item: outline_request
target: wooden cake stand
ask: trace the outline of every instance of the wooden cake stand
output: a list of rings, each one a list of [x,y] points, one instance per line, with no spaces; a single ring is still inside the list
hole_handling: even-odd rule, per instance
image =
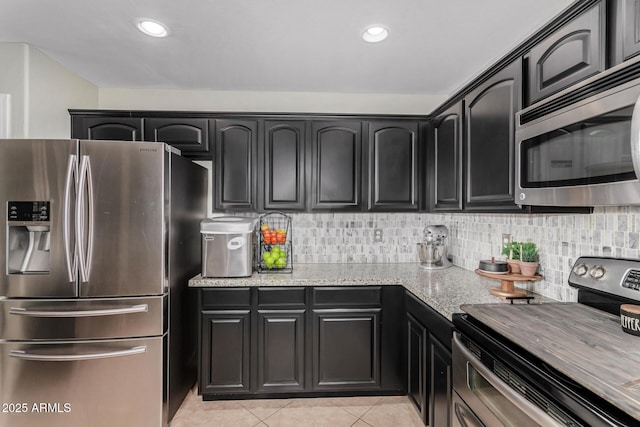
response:
[[[516,290],[514,286],[514,281],[538,281],[544,278],[538,274],[534,276],[524,276],[520,274],[514,274],[510,273],[506,274],[497,274],[485,272],[476,268],[475,273],[481,276],[502,281],[500,287],[494,287],[490,289],[490,294],[501,297],[519,297],[527,295],[525,290]]]

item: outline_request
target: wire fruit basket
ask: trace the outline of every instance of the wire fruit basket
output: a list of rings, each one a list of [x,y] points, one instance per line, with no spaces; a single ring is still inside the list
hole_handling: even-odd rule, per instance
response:
[[[259,273],[292,273],[291,217],[279,212],[260,215],[256,239],[260,248],[256,252],[256,268]]]

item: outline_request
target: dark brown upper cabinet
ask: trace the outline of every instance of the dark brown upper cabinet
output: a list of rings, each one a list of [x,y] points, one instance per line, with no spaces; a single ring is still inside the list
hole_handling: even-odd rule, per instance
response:
[[[251,120],[216,120],[214,166],[214,191],[215,209],[223,210],[228,209],[235,209],[252,210],[256,208],[256,191],[255,178],[257,159],[258,122]]]
[[[312,193],[311,210],[360,210],[362,206],[362,159],[363,155],[362,124],[358,119],[353,121],[312,121]]]
[[[419,131],[417,122],[408,123],[398,122],[369,122],[369,154],[369,210],[418,210],[418,165]]]
[[[147,118],[144,122],[144,137],[146,141],[165,142],[179,149],[184,154],[191,158],[198,157],[204,158],[208,156],[209,146],[209,120],[205,119],[177,118]]]
[[[305,190],[306,182],[305,175],[306,143],[306,121],[279,121],[265,120],[264,129],[265,140],[263,145],[264,171],[264,176],[258,184],[263,186],[260,191],[264,198],[264,209],[300,210],[304,210],[306,206],[305,197]]]
[[[77,116],[72,116],[71,138],[94,140],[114,140],[137,141],[143,140],[143,122],[141,118],[121,117],[109,117],[101,116],[97,117]]]
[[[606,65],[606,9],[605,2],[601,1],[561,27],[530,50],[528,57],[528,104],[531,104],[577,82],[604,70]]]
[[[619,64],[637,55],[640,51],[640,1],[636,0],[613,0],[608,5],[609,9],[608,13],[612,18],[609,22],[612,24],[609,32],[612,42],[611,61],[612,65]]]
[[[432,210],[437,211],[462,211],[462,195],[463,187],[462,170],[463,102],[459,101],[433,119],[431,139],[432,143],[430,148],[431,152],[430,156],[433,160],[430,179],[433,183],[433,202]]]
[[[520,210],[514,202],[515,114],[522,106],[521,85],[522,65],[519,59],[505,67],[489,78],[465,97],[466,145],[465,143],[466,161],[465,210],[482,211],[499,211]]]

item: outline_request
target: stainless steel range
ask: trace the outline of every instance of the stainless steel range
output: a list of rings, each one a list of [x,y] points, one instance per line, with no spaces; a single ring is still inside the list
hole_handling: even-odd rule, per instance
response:
[[[0,405],[0,427],[165,426],[195,380],[196,356],[195,325],[189,326],[193,317],[187,306],[187,280],[200,271],[199,222],[206,213],[206,171],[175,153],[165,144],[112,141],[40,140],[0,140]]]
[[[456,330],[453,345],[453,426],[623,426],[640,425],[640,389],[637,385],[640,365],[640,338],[621,331],[619,312],[621,304],[640,304],[640,260],[633,260],[593,257],[582,257],[575,262],[568,283],[578,289],[578,303],[462,305],[465,314],[456,314],[453,318]]]

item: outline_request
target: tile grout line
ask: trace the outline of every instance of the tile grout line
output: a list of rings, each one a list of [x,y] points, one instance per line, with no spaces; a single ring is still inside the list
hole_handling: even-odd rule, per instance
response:
[[[364,420],[363,417],[368,413],[383,400],[381,396],[376,402],[372,405],[356,420],[354,424],[358,422],[359,421],[361,421],[367,425],[372,427],[376,427],[374,426],[373,426]]]
[[[243,400],[238,402],[244,409],[248,411],[253,415],[260,420],[258,424],[263,423],[268,426],[269,424],[265,421],[267,420],[275,415],[283,409],[289,406],[293,403],[293,399],[283,399],[288,401],[285,405],[279,408],[278,408],[272,413],[264,418],[259,417],[258,415],[252,412],[249,408],[246,407],[241,403],[245,401]]]

